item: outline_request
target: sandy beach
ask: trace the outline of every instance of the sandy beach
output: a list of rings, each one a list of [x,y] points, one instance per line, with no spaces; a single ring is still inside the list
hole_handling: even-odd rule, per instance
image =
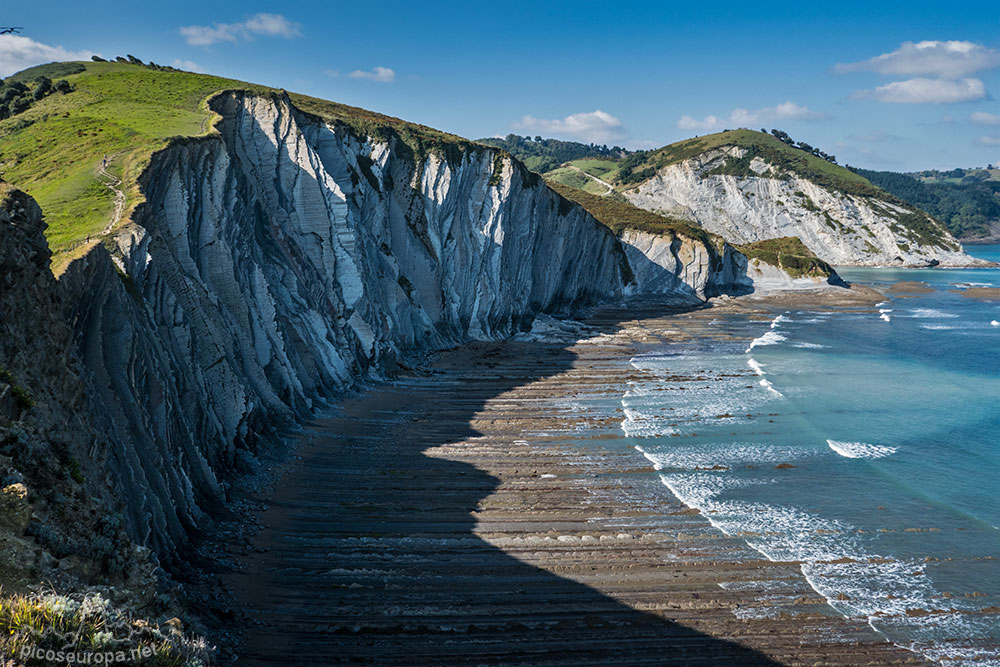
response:
[[[530,665],[628,664],[805,665],[924,664],[922,658],[886,642],[862,620],[842,619],[806,582],[796,563],[770,563],[738,539],[726,536],[671,495],[647,460],[622,437],[619,396],[634,370],[628,359],[660,341],[714,338],[711,321],[721,313],[741,312],[764,321],[786,306],[870,308],[881,296],[869,290],[838,291],[837,295],[803,294],[716,300],[711,307],[688,312],[655,305],[598,309],[583,322],[585,328],[544,339],[472,344],[439,354],[428,366],[340,405],[334,415],[316,421],[296,437],[294,460],[266,499],[260,528],[239,572],[225,576],[251,619],[239,665],[283,665],[340,663]]]

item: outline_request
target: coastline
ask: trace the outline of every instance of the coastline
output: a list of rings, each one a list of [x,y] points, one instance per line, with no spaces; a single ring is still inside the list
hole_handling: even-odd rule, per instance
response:
[[[923,659],[886,641],[862,620],[841,618],[808,584],[796,563],[769,562],[736,537],[728,537],[672,495],[643,455],[622,438],[620,400],[622,386],[637,372],[628,361],[646,345],[715,335],[708,325],[719,313],[738,312],[765,320],[784,307],[870,308],[883,298],[877,291],[861,289],[717,299],[707,309],[666,311],[659,305],[600,308],[582,322],[584,329],[502,342],[473,344],[441,353],[429,368],[344,402],[334,416],[316,421],[297,438],[297,457],[269,496],[261,525],[240,571],[225,577],[254,619],[240,664],[289,664],[357,659],[388,664],[435,663],[627,664],[701,661],[740,664],[925,664]]]

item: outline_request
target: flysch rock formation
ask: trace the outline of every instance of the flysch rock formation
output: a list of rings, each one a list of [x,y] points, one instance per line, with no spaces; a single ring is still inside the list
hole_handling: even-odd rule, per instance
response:
[[[726,164],[727,160],[745,157],[747,149],[734,145],[712,150],[660,169],[652,178],[622,193],[637,207],[691,221],[733,243],[739,244],[795,235],[822,260],[834,265],[894,266],[967,266],[983,263],[965,254],[959,243],[942,227],[921,212],[906,208],[898,203],[850,194],[823,187],[794,173],[783,170],[756,156],[750,162],[750,169],[756,176],[744,177],[708,173]],[[917,215],[933,233],[922,236],[900,220],[908,215]]]
[[[496,339],[527,330],[537,314],[563,315],[598,302],[652,295],[694,302],[718,295],[753,291],[746,258],[731,248],[680,237],[627,232],[621,240],[580,207],[565,200],[506,154],[481,146],[418,156],[396,133],[380,139],[359,136],[344,124],[326,122],[295,109],[287,98],[225,92],[211,101],[221,119],[210,136],[174,141],[153,157],[140,182],[146,199],[114,240],[72,263],[58,282],[46,278],[43,289],[57,291],[75,375],[74,412],[85,415],[100,453],[99,466],[122,510],[129,534],[168,561],[227,499],[234,476],[249,469],[276,432],[360,382],[385,377],[414,355],[476,339]],[[25,312],[14,324],[27,332],[37,323]],[[27,244],[44,244],[40,224]]]

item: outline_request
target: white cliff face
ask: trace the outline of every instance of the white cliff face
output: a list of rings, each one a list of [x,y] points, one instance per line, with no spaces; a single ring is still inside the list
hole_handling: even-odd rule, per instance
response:
[[[754,291],[753,281],[747,274],[747,259],[727,245],[721,252],[710,246],[677,236],[664,236],[636,230],[626,230],[621,237],[625,252],[633,268],[635,279],[634,289],[639,293],[654,294],[674,294],[685,297],[690,301],[704,300],[714,295],[725,293],[748,293]]]
[[[662,169],[652,178],[624,194],[635,205],[641,208],[692,221],[732,243],[745,243],[795,235],[820,258],[834,265],[865,265],[924,266],[936,264],[966,266],[977,262],[963,252],[960,245],[945,229],[935,230],[938,240],[929,242],[901,224],[900,217],[910,214],[910,210],[889,202],[826,189],[794,174],[782,173],[759,157],[751,160],[750,169],[759,176],[744,178],[727,175],[705,175],[710,171],[725,164],[727,159],[744,157],[746,148],[729,147],[710,151]]]
[[[269,434],[364,378],[378,378],[415,351],[454,345],[470,339],[503,337],[527,329],[537,313],[568,313],[580,307],[633,294],[666,294],[694,300],[747,289],[745,258],[727,247],[721,252],[690,240],[660,240],[630,234],[625,245],[581,208],[562,199],[521,166],[487,148],[468,148],[450,159],[432,153],[415,164],[413,154],[396,138],[379,142],[295,111],[286,101],[231,94],[215,99],[220,135],[175,143],[154,157],[141,182],[148,201],[135,213],[134,224],[118,236],[115,260],[102,248],[72,265],[60,282],[72,296],[77,344],[93,422],[109,441],[109,476],[125,503],[132,534],[161,553],[174,551],[204,520],[205,512],[225,500],[232,472],[246,470]]]

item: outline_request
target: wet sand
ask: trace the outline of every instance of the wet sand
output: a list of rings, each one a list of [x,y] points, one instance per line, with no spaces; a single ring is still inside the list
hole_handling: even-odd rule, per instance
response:
[[[586,320],[586,338],[473,344],[441,354],[425,369],[341,404],[336,415],[315,422],[297,438],[297,458],[269,496],[260,529],[241,571],[226,578],[253,618],[239,665],[287,665],[356,662],[380,664],[575,665],[924,664],[920,658],[883,640],[861,620],[843,620],[809,587],[795,563],[771,563],[737,539],[727,537],[671,495],[645,458],[622,438],[620,400],[627,379],[638,373],[628,359],[662,341],[718,336],[709,323],[721,313],[738,311],[765,321],[786,307],[870,307],[882,297],[874,292],[844,291],[837,297],[796,294],[764,299],[722,299],[709,309],[681,313],[658,306],[601,309]]]

